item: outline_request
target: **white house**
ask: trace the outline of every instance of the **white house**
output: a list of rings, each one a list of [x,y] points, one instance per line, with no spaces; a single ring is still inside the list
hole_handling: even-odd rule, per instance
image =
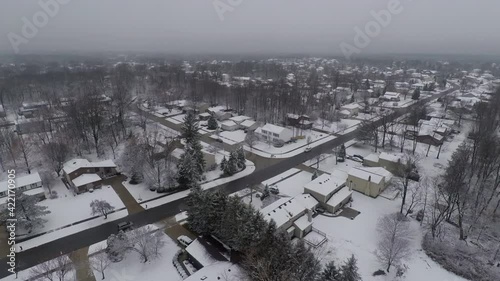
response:
[[[221,125],[221,129],[227,131],[234,131],[240,128],[239,124],[234,121],[229,119],[229,120],[222,121],[220,124]]]
[[[329,212],[334,213],[337,211],[350,201],[352,197],[352,190],[346,186],[347,174],[346,172],[335,170],[332,175],[324,174],[318,177],[304,186],[304,192],[312,195],[319,203],[319,204]]]
[[[24,176],[20,176],[15,178],[15,184],[14,191],[21,191],[29,195],[36,195],[44,199],[45,195],[42,184],[42,181],[39,174],[37,172]],[[9,185],[7,180],[0,182],[0,198],[0,204],[5,203],[6,198],[8,194]]]
[[[400,93],[394,92],[387,92],[382,96],[380,98],[381,100],[392,101],[400,101]]]
[[[263,139],[270,142],[273,142],[281,140],[281,141],[288,142],[293,137],[293,133],[290,129],[283,127],[267,123],[263,126],[256,129],[255,133]]]

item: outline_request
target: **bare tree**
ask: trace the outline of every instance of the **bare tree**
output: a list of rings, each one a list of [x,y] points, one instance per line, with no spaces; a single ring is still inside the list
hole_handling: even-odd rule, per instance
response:
[[[116,208],[115,207],[111,205],[111,204],[104,200],[96,200],[98,199],[94,200],[90,203],[91,210],[91,214],[94,215],[103,215],[106,220],[108,215],[108,214],[114,210]]]
[[[70,152],[69,148],[66,144],[62,142],[50,142],[42,146],[42,151],[47,161],[46,161],[57,174],[59,176],[64,164],[68,159]]]
[[[25,165],[29,174],[31,174],[31,166],[30,164],[31,158],[33,154],[33,144],[29,136],[23,135],[19,135],[18,137],[19,147],[22,154]]]
[[[65,281],[67,276],[73,269],[73,265],[67,255],[63,255],[56,258],[40,264],[34,267],[30,271],[30,275],[33,280],[40,280],[57,281],[55,280],[61,281]]]
[[[402,188],[402,202],[400,210],[400,213],[403,214],[403,210],[406,203],[406,199],[408,190],[408,187],[410,183],[410,179],[418,169],[419,157],[413,155],[405,154],[402,158],[398,164],[398,167],[396,172],[396,176],[398,176],[398,179]]]
[[[254,131],[248,131],[245,137],[245,142],[251,149],[252,150],[254,145],[256,144],[258,140],[258,136],[256,135]]]
[[[105,248],[101,247],[99,248],[98,248],[95,254],[90,257],[90,264],[93,269],[100,272],[102,275],[102,280],[106,279],[105,278],[105,274],[104,273],[106,269],[110,266],[112,262],[108,257],[108,256],[105,251]]]
[[[410,243],[412,239],[412,234],[409,228],[409,224],[399,212],[382,217],[378,222],[377,229],[381,236],[376,254],[380,262],[387,266],[387,272],[389,272],[392,265],[397,264],[404,258],[410,255]]]
[[[16,161],[19,150],[16,140],[16,134],[11,128],[5,127],[0,127],[0,147],[4,147],[8,152],[12,161],[13,161],[15,167],[17,165]]]
[[[161,255],[160,250],[165,244],[161,230],[155,229],[150,225],[144,227],[136,229],[130,232],[129,233],[132,246],[132,250],[136,252],[140,255],[141,261],[144,263],[152,259],[158,258]]]

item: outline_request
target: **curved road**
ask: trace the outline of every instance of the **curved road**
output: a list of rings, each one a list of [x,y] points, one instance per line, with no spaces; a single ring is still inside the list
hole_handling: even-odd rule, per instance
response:
[[[136,227],[160,221],[165,218],[173,216],[186,209],[185,201],[186,197],[157,207],[148,209],[143,212],[132,214],[122,219],[111,222],[71,235],[56,240],[34,248],[29,249],[17,254],[18,270],[23,270],[45,261],[55,258],[61,254],[65,254],[101,241],[107,239],[110,234],[117,233],[117,223],[124,221],[132,221]],[[277,159],[269,159],[253,173],[245,177],[215,188],[222,189],[227,193],[232,193],[243,189],[248,185],[256,185],[263,181],[295,167],[312,158],[323,153],[328,153],[334,148],[356,137],[358,129],[330,141],[317,146],[307,153],[302,153],[291,158]],[[446,95],[456,90],[455,88],[446,91],[421,100],[417,103],[406,108],[400,109],[396,109],[391,115],[391,121],[409,112],[410,108],[414,107],[418,104],[424,104],[439,97]],[[3,256],[0,262],[0,279],[11,274],[8,271],[7,259]],[[381,126],[381,120],[376,121]]]

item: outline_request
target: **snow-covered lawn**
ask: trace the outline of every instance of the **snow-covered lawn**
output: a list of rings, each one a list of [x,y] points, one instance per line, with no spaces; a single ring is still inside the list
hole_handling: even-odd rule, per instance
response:
[[[267,185],[276,187],[280,190],[280,195],[286,195],[292,197],[304,193],[304,186],[312,180],[312,173],[304,171],[301,171],[297,169],[290,169],[294,171],[297,170],[293,175],[287,178],[286,177],[290,175],[288,171],[269,180],[262,182],[263,186]],[[286,178],[287,179],[281,179],[277,177]]]
[[[355,192],[353,198],[352,208],[362,212],[353,220],[342,217],[333,218],[319,215],[315,218],[312,226],[327,234],[328,242],[322,245],[319,251],[323,262],[326,263],[331,260],[341,263],[354,254],[358,260],[359,271],[363,281],[371,281],[394,280],[395,267],[388,276],[381,276],[375,277],[371,275],[379,269],[385,269],[384,265],[380,264],[375,254],[379,237],[377,230],[377,223],[379,219],[385,215],[397,212],[401,200],[391,201],[381,197],[374,199]],[[446,281],[460,281],[465,280],[445,270],[440,266],[429,258],[422,250],[420,244],[423,231],[416,221],[412,221],[411,226],[415,236],[412,242],[412,255],[402,262],[409,268],[403,278],[397,280],[408,281],[417,281],[428,280],[437,281],[441,280]]]
[[[183,280],[173,265],[172,261],[176,252],[180,249],[176,243],[171,238],[166,235],[163,235],[163,241],[165,242],[165,246],[160,249],[160,257],[154,260],[145,263],[141,263],[139,255],[135,252],[132,251],[127,253],[124,259],[120,262],[111,264],[104,272],[105,276],[105,280],[134,280],[149,281],[166,280],[179,281]],[[94,270],[94,274],[97,280],[102,280],[102,274],[98,271]],[[98,246],[105,246],[106,244],[104,240],[103,242],[97,243]],[[88,253],[91,253],[95,250],[96,246],[92,246]]]
[[[221,131],[219,135],[221,139],[225,142],[228,140],[231,140],[227,143],[230,143],[231,141],[234,143],[242,143],[245,141],[246,133],[242,130],[236,130],[234,131]]]
[[[182,111],[174,108],[170,109],[164,107],[158,106],[157,105],[154,110],[156,114],[154,115],[158,114],[163,117],[168,117],[177,115],[182,113]]]

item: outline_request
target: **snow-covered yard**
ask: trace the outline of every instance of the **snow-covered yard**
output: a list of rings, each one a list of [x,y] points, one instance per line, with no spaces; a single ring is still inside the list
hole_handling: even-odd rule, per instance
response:
[[[356,127],[363,121],[352,119],[342,119],[338,122],[323,122],[323,119],[319,119],[314,123],[313,128],[320,130],[338,134],[343,134],[347,132],[351,129]]]
[[[111,264],[104,272],[105,276],[105,280],[138,280],[149,281],[166,280],[179,281],[183,280],[173,265],[172,261],[176,253],[180,249],[176,242],[163,233],[163,240],[165,244],[160,250],[160,254],[159,258],[153,260],[145,263],[141,263],[139,255],[135,252],[132,251],[126,254],[125,258],[120,262]],[[104,241],[90,247],[89,254],[96,250],[96,246],[105,247],[106,245],[105,241]],[[102,276],[101,272],[94,270],[94,274],[97,280],[102,280]]]
[[[371,276],[374,272],[380,269],[385,269],[384,265],[380,264],[375,254],[379,237],[377,230],[377,223],[379,219],[385,215],[397,212],[400,204],[400,200],[391,201],[381,197],[374,199],[355,192],[353,198],[352,208],[362,212],[353,220],[343,217],[334,218],[323,216],[316,216],[312,226],[327,234],[328,242],[324,244],[317,251],[321,253],[321,257],[324,263],[331,260],[335,260],[337,264],[341,263],[354,254],[358,260],[359,271],[363,281],[370,281],[395,280],[408,281],[437,280],[450,281],[458,281],[465,280],[447,271],[428,257],[422,250],[420,244],[423,231],[415,220],[411,222],[411,227],[415,236],[413,239],[411,249],[411,257],[407,258],[403,262],[408,268],[405,276],[401,279],[394,279],[395,267],[388,276]]]

